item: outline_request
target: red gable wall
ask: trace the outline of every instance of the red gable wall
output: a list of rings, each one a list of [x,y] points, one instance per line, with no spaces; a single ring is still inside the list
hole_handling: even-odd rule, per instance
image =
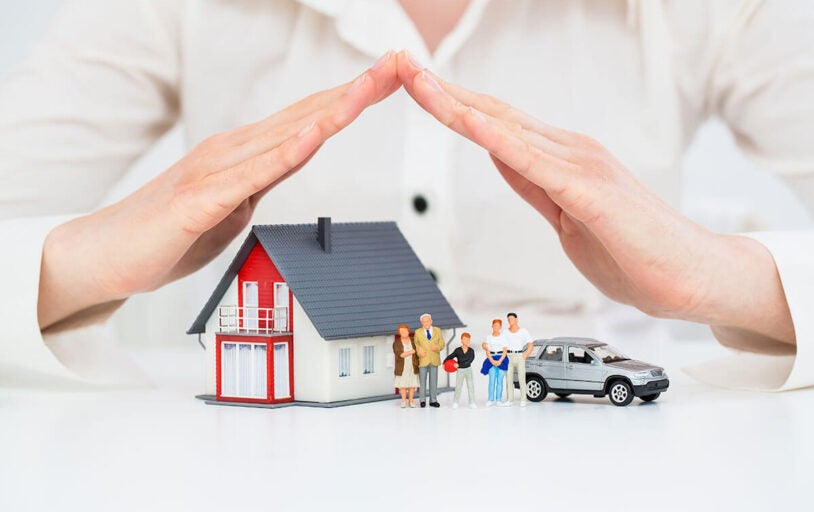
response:
[[[258,282],[258,307],[263,308],[269,308],[274,307],[274,282],[285,282],[280,273],[267,254],[260,243],[256,243],[247,259],[238,273],[238,305],[243,308],[243,284],[245,281],[254,282]]]

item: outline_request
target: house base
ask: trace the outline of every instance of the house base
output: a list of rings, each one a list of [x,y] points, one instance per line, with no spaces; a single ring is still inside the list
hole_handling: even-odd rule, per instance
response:
[[[268,408],[272,409],[296,406],[318,408],[332,408],[391,400],[400,399],[400,395],[396,394],[389,394],[370,397],[332,402],[323,403],[319,402],[296,401],[274,404],[233,402],[217,401],[215,395],[197,395],[194,397],[209,405],[234,406],[260,408]],[[454,391],[454,387],[438,387],[438,393]],[[415,399],[417,402],[418,398],[416,395]]]

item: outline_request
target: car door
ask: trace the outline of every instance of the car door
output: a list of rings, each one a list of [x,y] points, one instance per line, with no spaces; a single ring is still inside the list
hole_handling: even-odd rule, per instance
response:
[[[568,347],[565,369],[566,389],[577,391],[598,391],[602,389],[605,373],[604,366],[584,347],[574,345]]]
[[[564,348],[563,344],[552,343],[544,346],[538,358],[534,359],[534,370],[544,378],[550,388],[554,388],[565,389],[564,375],[565,369]]]

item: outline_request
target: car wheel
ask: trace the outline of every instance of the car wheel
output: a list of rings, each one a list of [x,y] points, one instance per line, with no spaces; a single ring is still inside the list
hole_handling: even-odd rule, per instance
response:
[[[535,402],[539,402],[545,399],[548,391],[545,382],[541,377],[535,376],[530,376],[527,381],[526,388],[526,394],[529,401]]]
[[[560,398],[564,399],[570,396],[570,393],[556,393],[556,396]]]
[[[609,394],[610,401],[617,406],[626,406],[631,403],[634,397],[631,386],[626,382],[622,380],[616,380],[610,386],[608,395]]]
[[[650,402],[656,400],[660,395],[660,393],[654,393],[656,394],[647,395],[639,398],[645,402]]]

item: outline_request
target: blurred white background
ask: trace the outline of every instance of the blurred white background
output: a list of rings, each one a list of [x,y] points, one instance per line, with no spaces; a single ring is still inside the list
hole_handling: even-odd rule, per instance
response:
[[[682,212],[717,232],[733,232],[772,229],[798,229],[814,225],[805,207],[782,182],[750,162],[738,150],[731,135],[719,121],[711,120],[701,127],[685,158],[684,167]],[[24,2],[5,0],[0,8],[0,79],[25,57],[37,40],[47,29],[50,19],[64,0],[28,0]],[[176,127],[142,158],[110,193],[104,202],[110,202],[122,197],[177,160],[184,152],[181,131]],[[191,343],[190,338],[180,333],[145,333],[145,326],[125,325],[118,319],[113,319],[119,336],[125,343],[143,344],[146,337],[152,344],[159,340],[163,343],[171,339],[170,343]],[[132,297],[123,308],[129,309],[142,307],[148,296]],[[182,314],[192,319],[201,304],[189,304],[188,310],[167,314]],[[676,323],[677,330],[690,328]],[[183,282],[169,286],[186,286]],[[209,289],[202,289],[201,293],[208,294]]]

